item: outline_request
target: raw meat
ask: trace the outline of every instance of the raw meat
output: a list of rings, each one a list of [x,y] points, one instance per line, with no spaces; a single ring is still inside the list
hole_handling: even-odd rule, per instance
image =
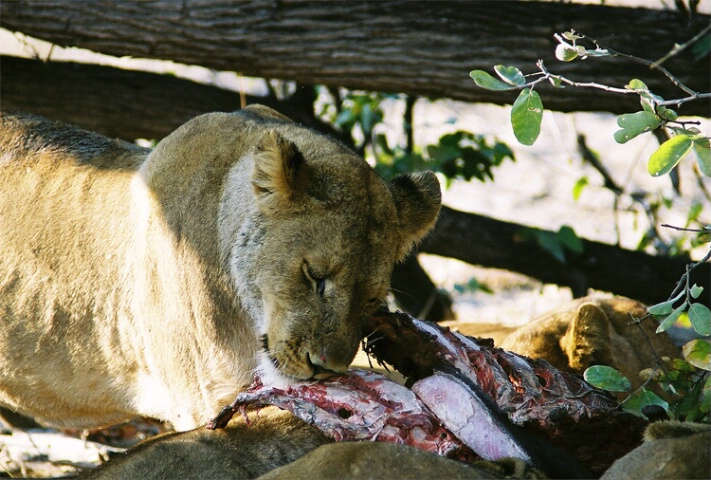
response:
[[[405,387],[373,372],[354,370],[345,375],[318,382],[304,382],[283,388],[264,386],[258,381],[219,414],[207,428],[222,428],[235,412],[249,405],[275,405],[289,410],[337,441],[366,440],[403,443],[464,461],[472,461],[479,456],[490,461],[510,456],[525,460],[554,477],[575,478],[599,475],[615,460],[638,445],[646,422],[638,417],[618,411],[616,400],[577,377],[558,370],[545,361],[533,360],[495,348],[489,343],[464,336],[445,328],[398,313],[383,312],[369,320],[365,350],[380,362],[390,364],[408,379]]]
[[[416,396],[412,390],[398,384],[375,372],[352,369],[348,374],[317,382],[303,382],[282,389],[263,385],[257,381],[246,392],[240,393],[232,406],[226,408],[207,428],[223,428],[234,412],[249,405],[274,405],[290,411],[303,420],[315,426],[328,436],[337,441],[351,441],[358,440],[391,442],[405,444],[460,460],[471,461],[477,458],[463,443],[442,426],[440,421]]]
[[[370,319],[367,327],[366,351],[380,362],[389,364],[409,379],[407,385],[429,377],[439,371],[450,373],[482,392],[506,414],[512,423],[558,447],[583,464],[595,475],[600,476],[614,461],[640,444],[647,422],[642,418],[619,410],[614,398],[588,384],[580,377],[563,372],[542,360],[534,360],[493,347],[493,342],[466,337],[443,327],[416,319],[404,313],[382,312]],[[529,454],[537,445],[526,443],[525,449]],[[443,422],[454,434],[458,426]],[[550,454],[547,448],[540,452],[545,456]]]

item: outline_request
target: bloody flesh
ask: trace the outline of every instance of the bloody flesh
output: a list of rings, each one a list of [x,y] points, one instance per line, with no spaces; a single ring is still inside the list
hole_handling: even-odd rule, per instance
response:
[[[413,391],[394,382],[375,372],[353,369],[347,374],[324,381],[299,383],[283,388],[265,386],[258,382],[239,395],[229,411],[234,412],[249,405],[274,405],[292,412],[298,417],[322,430],[324,434],[337,441],[383,441],[405,444],[438,454],[466,461],[473,461],[477,457],[461,441],[442,426],[440,421],[417,397]],[[207,427],[218,427],[225,422],[223,420]]]
[[[465,461],[476,458],[472,450],[487,460],[513,456],[534,464],[555,477],[590,476],[582,464],[598,477],[614,461],[638,445],[646,422],[638,417],[619,411],[613,398],[589,385],[580,378],[561,371],[542,360],[534,360],[495,348],[491,345],[401,313],[384,312],[370,319],[367,326],[366,351],[380,362],[390,364],[407,378],[412,390],[375,373],[356,370],[327,381],[298,383],[284,388],[264,386],[257,382],[221,412],[207,428],[222,428],[236,411],[249,405],[275,405],[289,410],[337,441],[368,440],[402,443]]]

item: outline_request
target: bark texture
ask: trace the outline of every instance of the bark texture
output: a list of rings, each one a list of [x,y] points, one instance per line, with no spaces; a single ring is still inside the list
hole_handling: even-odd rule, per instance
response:
[[[492,93],[476,86],[467,74],[475,68],[492,72],[495,64],[514,65],[529,73],[536,71],[535,62],[541,58],[551,70],[579,81],[592,81],[622,88],[631,78],[642,78],[653,91],[668,99],[686,96],[660,73],[618,58],[561,63],[554,59],[555,34],[574,28],[596,39],[607,47],[655,61],[709,24],[709,15],[698,15],[691,20],[680,12],[564,3],[530,2],[411,1],[397,0],[346,2],[329,2],[294,0],[281,2],[212,0],[214,1],[98,1],[86,2],[8,1],[0,3],[2,27],[65,46],[75,46],[113,55],[162,59],[267,78],[281,78],[305,83],[448,98],[473,102],[512,103],[517,92]],[[587,89],[552,90],[547,84],[537,87],[547,108],[562,111],[590,110],[623,113],[639,109],[638,97]],[[688,50],[664,65],[697,92],[711,90],[708,57],[694,63]],[[681,114],[709,115],[707,102],[689,102],[680,109]]]
[[[138,138],[161,139],[190,119],[204,113],[218,111],[230,112],[240,108],[240,98],[237,92],[221,89],[168,75],[126,70],[97,65],[60,62],[50,62],[0,55],[2,78],[0,85],[0,111],[21,110],[77,125],[106,135],[132,141]],[[276,109],[295,120],[323,132],[331,134],[344,141],[346,137],[313,116],[313,90],[305,87],[298,90],[298,94],[281,101],[274,98],[246,96],[246,104],[261,103]]]
[[[665,301],[685,271],[688,259],[680,257],[660,257],[648,255],[642,252],[626,250],[614,246],[583,239],[584,251],[579,254],[568,252],[565,263],[561,263],[536,243],[527,239],[524,232],[528,227],[443,207],[436,227],[420,247],[421,252],[459,259],[468,263],[520,272],[543,282],[569,286],[576,297],[584,296],[589,288],[613,292],[650,304]],[[692,271],[690,284],[696,283],[704,288],[705,293],[711,289],[711,264],[707,262]]]

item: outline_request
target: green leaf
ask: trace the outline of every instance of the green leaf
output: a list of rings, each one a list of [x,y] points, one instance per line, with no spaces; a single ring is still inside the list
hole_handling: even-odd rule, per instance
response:
[[[631,390],[631,384],[628,378],[612,367],[601,365],[594,365],[585,370],[583,375],[585,380],[592,385],[601,389],[612,392],[623,392]]]
[[[655,109],[655,107],[643,94],[640,98],[640,102],[645,112],[646,111],[650,113],[655,114],[656,114]]]
[[[488,90],[499,91],[510,90],[515,88],[510,85],[502,81],[495,78],[488,73],[482,70],[474,70],[470,72],[470,76],[479,87],[484,88]]]
[[[688,312],[689,319],[695,331],[701,335],[706,336],[711,335],[711,311],[707,306],[700,303],[694,303],[690,305]]]
[[[707,56],[711,50],[711,34],[706,34],[697,41],[692,47],[692,52],[694,59],[698,61]]]
[[[703,291],[704,287],[695,284],[691,287],[690,292],[692,298],[697,299]]]
[[[648,90],[648,88],[646,84],[642,81],[638,79],[633,79],[624,87],[630,90]]]
[[[686,421],[690,422],[700,420],[704,411],[709,411],[709,406],[704,404],[704,386],[699,381],[690,386],[689,380],[682,381],[683,385],[679,392],[683,397],[674,403],[672,412],[675,418],[682,418]]]
[[[692,148],[694,141],[689,135],[679,133],[662,144],[651,156],[648,162],[647,168],[649,173],[654,176],[659,176],[667,173],[673,169],[678,163]]]
[[[656,304],[648,307],[648,312],[653,315],[667,315],[673,311],[673,304],[677,301],[684,295],[684,291],[680,291],[676,296],[672,298],[667,301]]]
[[[496,65],[494,68],[498,76],[505,82],[511,85],[515,86],[519,86],[525,84],[525,78],[521,71],[517,68],[513,66]]]
[[[334,122],[336,126],[350,128],[354,123],[356,119],[354,112],[350,109],[343,109],[337,117]]]
[[[699,216],[703,210],[703,203],[696,201],[692,203],[687,214],[687,225],[693,222],[698,220]]]
[[[584,249],[583,241],[576,234],[572,227],[565,225],[560,227],[557,236],[563,246],[569,250],[578,253],[583,253]]]
[[[543,231],[536,231],[536,239],[539,245],[561,263],[565,263],[566,260],[562,242],[557,235],[551,232]]]
[[[670,121],[674,121],[677,120],[678,116],[677,112],[673,110],[660,105],[657,109],[657,114],[664,120]]]
[[[578,201],[580,197],[583,190],[588,184],[588,178],[585,176],[577,180],[573,188],[573,196],[574,200]]]
[[[662,123],[660,118],[652,112],[646,111],[641,111],[631,114],[624,114],[618,117],[617,123],[622,129],[614,133],[614,139],[619,143],[623,144],[635,137],[641,134],[652,130],[658,127]]]
[[[487,285],[480,282],[475,278],[471,278],[466,284],[455,284],[454,288],[457,292],[462,293],[468,292],[470,293],[477,292],[481,292],[489,294],[493,294],[494,293]]]
[[[610,54],[609,50],[600,48],[595,48],[594,50],[586,49],[584,51],[585,55],[588,56],[595,57],[599,57],[610,56]],[[584,47],[579,47],[577,48],[581,49]]]
[[[686,310],[687,306],[687,302],[686,301],[681,305],[675,309],[664,319],[654,333],[659,333],[665,331],[673,325],[678,320],[682,313]]]
[[[511,112],[511,120],[514,133],[518,141],[524,145],[532,145],[536,140],[540,133],[543,110],[542,102],[538,93],[528,88],[523,89],[514,103]]]
[[[622,405],[623,410],[639,415],[644,407],[650,405],[659,405],[667,411],[669,407],[668,403],[652,392],[646,389],[642,389],[641,391],[634,394]]]
[[[703,175],[711,177],[711,141],[707,138],[694,139],[693,148],[697,158],[699,168]]]
[[[693,374],[696,370],[694,366],[687,361],[680,358],[674,358],[671,364],[673,371],[675,371],[684,374]],[[668,374],[671,374],[673,372],[667,371]]]
[[[698,368],[708,371],[711,371],[711,344],[708,340],[702,339],[694,339],[687,343],[682,348],[682,354],[687,361]]]
[[[565,62],[570,62],[578,57],[578,50],[574,47],[570,45],[564,43],[560,43],[555,50],[555,55],[558,60]]]
[[[701,396],[701,400],[702,410],[706,412],[711,411],[711,376],[708,376],[704,384]]]
[[[585,38],[584,36],[579,36],[581,35],[576,34],[574,30],[570,30],[572,31],[567,31],[562,34],[563,37],[573,42],[577,41],[577,40]]]
[[[668,301],[667,301],[653,305],[648,307],[648,313],[655,315],[667,315],[673,311],[674,309],[673,305],[677,299],[673,299]]]
[[[559,88],[565,88],[562,84],[562,80],[560,77],[556,76],[550,76],[548,79],[549,81],[554,87]]]

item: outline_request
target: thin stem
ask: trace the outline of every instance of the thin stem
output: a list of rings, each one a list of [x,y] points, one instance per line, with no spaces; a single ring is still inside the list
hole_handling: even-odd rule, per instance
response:
[[[629,94],[637,94],[638,92],[634,90],[622,89],[592,82],[580,83],[582,82],[575,82],[559,75],[554,75],[550,73],[544,65],[542,60],[538,59],[537,66],[545,76],[523,86],[532,86],[545,80],[549,80],[551,78],[555,78],[568,85],[576,87],[587,88],[594,88],[616,93]]]
[[[666,228],[670,228],[678,231],[697,232],[701,232],[704,230],[700,229],[696,229],[680,227],[675,226],[667,224],[662,224],[661,226]]]
[[[518,87],[519,89],[533,86],[544,81],[554,78],[568,85],[583,88],[594,88],[614,93],[631,94],[637,94],[641,91],[652,94],[649,90],[635,90],[613,87],[593,82],[582,83],[573,81],[565,77],[559,75],[551,74],[544,65],[542,60],[538,59],[537,65],[541,71],[542,77]],[[661,100],[655,104],[663,106],[672,105],[678,105],[700,99],[711,98],[711,93],[699,93],[689,89],[690,96],[684,98],[668,100]],[[625,56],[623,53],[618,55]]]
[[[661,106],[672,105],[679,105],[687,102],[696,100],[700,99],[711,98],[711,93],[695,93],[687,97],[680,99],[664,100],[657,102],[657,105],[663,105]]]
[[[634,323],[642,334],[646,341],[651,352],[655,359],[656,363],[656,368],[660,369],[666,373],[666,369],[664,367],[664,363],[660,357],[651,341],[650,337],[647,333],[641,326],[641,321],[646,318],[650,316],[649,314],[641,319],[636,318],[631,314],[628,315],[633,319],[633,323]]]
[[[676,55],[695,43],[697,41],[703,36],[711,31],[711,25],[708,25],[688,41],[681,45],[675,44],[673,48],[666,54],[656,61],[652,62],[651,68],[658,68],[659,66],[670,58]]]
[[[711,259],[711,247],[709,251],[700,261],[687,265],[686,271],[679,280],[675,288],[670,296],[669,296],[668,300],[674,299],[679,293],[682,288],[686,286],[687,290],[691,271],[703,264]]]
[[[610,48],[605,48],[610,56],[622,57],[641,64],[646,65],[653,69],[655,68],[663,73],[671,82],[691,96],[696,96],[698,93],[685,85],[677,78],[662,66],[658,65],[651,61],[631,55],[619,52]],[[596,48],[600,49],[598,42],[592,38],[580,32],[575,33],[579,35],[595,44]]]

